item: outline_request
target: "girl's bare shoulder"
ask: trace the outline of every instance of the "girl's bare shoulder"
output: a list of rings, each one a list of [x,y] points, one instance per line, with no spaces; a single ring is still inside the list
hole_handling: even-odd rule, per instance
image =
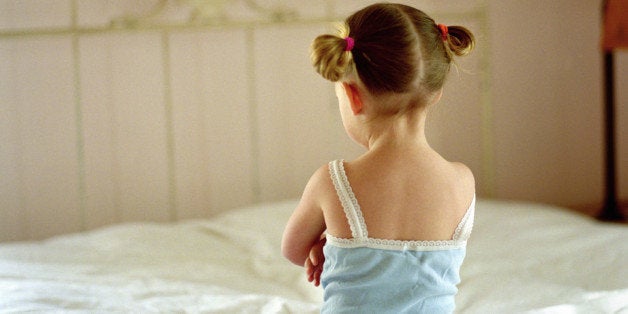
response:
[[[470,193],[475,194],[475,179],[472,171],[469,167],[464,164],[460,162],[451,162],[451,165],[455,174],[457,181],[461,186],[463,190],[468,192],[464,194]]]

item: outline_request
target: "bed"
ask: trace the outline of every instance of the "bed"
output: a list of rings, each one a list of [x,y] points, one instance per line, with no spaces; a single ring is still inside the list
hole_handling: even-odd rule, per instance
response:
[[[175,223],[126,223],[86,232],[55,237],[42,241],[0,243],[0,313],[40,311],[113,312],[261,313],[317,313],[323,292],[307,282],[301,268],[290,264],[280,256],[280,240],[284,225],[297,201],[291,200],[242,208],[208,219],[183,221]],[[478,200],[474,231],[468,246],[468,255],[461,271],[462,280],[457,297],[457,313],[628,313],[628,229],[626,225],[601,223],[584,216],[548,205],[490,200]]]

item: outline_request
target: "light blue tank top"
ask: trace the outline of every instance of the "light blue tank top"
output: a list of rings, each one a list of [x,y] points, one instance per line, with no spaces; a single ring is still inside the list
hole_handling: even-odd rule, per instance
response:
[[[452,313],[455,307],[454,298],[457,291],[456,285],[460,282],[459,270],[465,256],[467,239],[470,235],[473,223],[475,203],[475,197],[466,213],[458,225],[451,240],[433,241],[406,241],[369,238],[365,222],[359,205],[346,176],[342,159],[329,163],[330,174],[351,228],[352,238],[346,239],[327,234],[327,243],[324,248],[325,259],[321,280],[324,291],[324,301],[321,313]]]

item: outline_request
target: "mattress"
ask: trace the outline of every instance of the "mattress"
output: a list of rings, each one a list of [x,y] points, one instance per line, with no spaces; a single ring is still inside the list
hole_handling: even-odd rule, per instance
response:
[[[183,221],[175,223],[129,223],[110,226],[91,231],[55,237],[42,241],[0,243],[0,313],[37,311],[110,312],[259,313],[318,313],[322,299],[322,289],[308,283],[302,268],[291,264],[280,255],[280,245],[283,228],[297,201],[289,201],[261,204],[231,211],[209,219]],[[624,225],[603,223],[560,208],[539,204],[479,199],[477,204],[474,231],[468,244],[466,261],[462,266],[456,312],[463,313],[628,313],[628,228]]]

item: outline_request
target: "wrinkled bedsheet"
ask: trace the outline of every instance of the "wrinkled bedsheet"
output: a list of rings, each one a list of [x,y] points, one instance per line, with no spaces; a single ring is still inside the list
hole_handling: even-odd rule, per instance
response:
[[[83,233],[67,235],[40,241],[0,244],[0,313],[19,313],[31,311],[120,312],[257,313],[318,313],[323,292],[307,282],[301,268],[293,265],[280,256],[280,241],[283,228],[297,201],[291,201],[259,205],[232,211],[211,219],[186,221],[168,224],[146,223],[121,224]],[[628,313],[628,228],[624,225],[604,224],[558,208],[536,204],[480,200],[477,205],[474,232],[468,246],[467,257],[461,271],[462,280],[457,298],[457,313]]]

